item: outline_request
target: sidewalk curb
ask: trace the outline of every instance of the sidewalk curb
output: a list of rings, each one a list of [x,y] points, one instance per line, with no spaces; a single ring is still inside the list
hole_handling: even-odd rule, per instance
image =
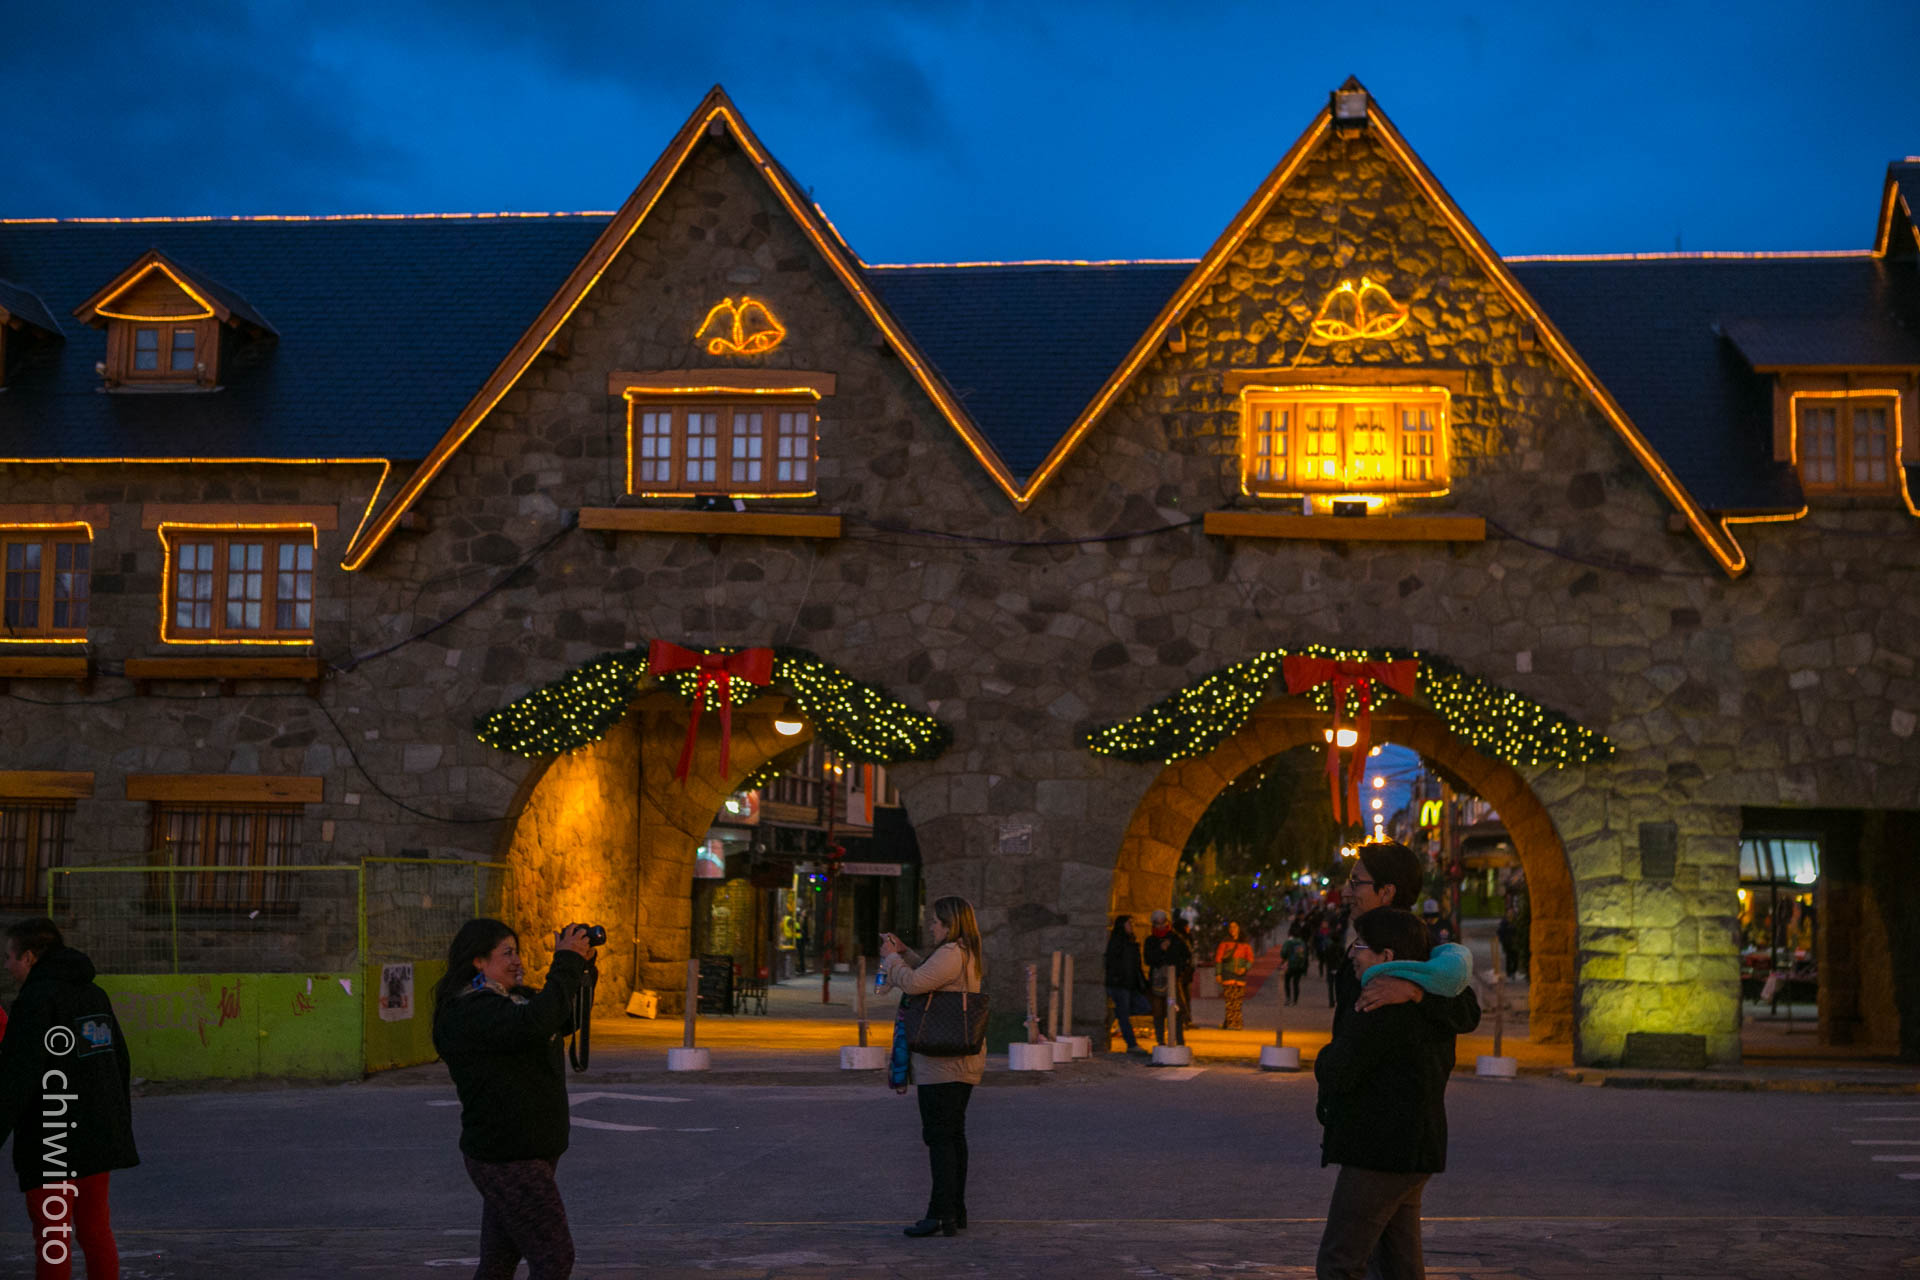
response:
[[[1588,1087],[1653,1090],[1679,1090],[1821,1094],[1887,1094],[1920,1096],[1920,1080],[1905,1078],[1804,1078],[1720,1073],[1635,1071],[1582,1067],[1556,1069],[1552,1075],[1567,1082]]]

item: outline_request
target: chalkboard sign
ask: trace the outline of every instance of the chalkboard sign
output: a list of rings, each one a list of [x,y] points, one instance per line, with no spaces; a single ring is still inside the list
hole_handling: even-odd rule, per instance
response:
[[[730,1014],[734,1012],[733,957],[727,954],[712,955],[702,954],[699,960],[698,1010],[702,1013],[721,1013]]]

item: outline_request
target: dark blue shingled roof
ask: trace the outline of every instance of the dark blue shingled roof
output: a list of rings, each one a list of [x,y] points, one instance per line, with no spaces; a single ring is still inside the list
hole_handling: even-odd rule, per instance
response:
[[[39,296],[62,323],[67,340],[53,356],[16,369],[0,399],[0,457],[422,457],[429,451],[584,255],[608,218],[595,216],[0,224],[0,277]],[[73,321],[70,313],[150,249],[241,296],[271,320],[279,338],[253,342],[223,368],[223,389],[203,393],[102,393],[94,365],[105,357],[105,332]]]
[[[11,317],[53,335],[60,335],[63,330],[37,295],[0,278],[0,310],[6,312]]]
[[[1801,505],[1800,489],[1789,464],[1773,460],[1770,380],[1757,376],[1735,343],[1723,334],[1728,324],[1748,333],[1778,321],[1781,333],[1805,334],[1807,321],[1830,316],[1836,322],[1822,355],[1832,358],[1836,342],[1855,342],[1860,364],[1878,363],[1888,350],[1911,350],[1911,333],[1920,330],[1920,282],[1912,266],[1863,257],[1694,258],[1510,262],[1508,266],[1702,506],[1715,512],[1790,509]]]
[[[1036,265],[868,268],[867,278],[928,359],[932,361],[1018,482],[1035,471],[1192,270],[1192,263],[1127,263],[1111,265]]]

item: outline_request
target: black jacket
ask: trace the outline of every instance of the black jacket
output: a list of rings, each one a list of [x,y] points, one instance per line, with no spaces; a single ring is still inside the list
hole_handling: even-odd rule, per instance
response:
[[[1453,1056],[1452,1036],[1439,1030],[1418,1004],[1406,1003],[1353,1014],[1314,1062],[1318,1090],[1317,1115],[1323,1126],[1322,1163],[1395,1173],[1438,1173],[1444,1171],[1447,1143],[1444,1091],[1449,1073],[1440,1064]],[[1443,1054],[1435,1042],[1446,1041]]]
[[[1105,985],[1110,988],[1143,992],[1148,989],[1141,961],[1141,950],[1138,942],[1128,935],[1115,935],[1110,937],[1105,956]]]
[[[487,990],[462,992],[436,1010],[433,1031],[434,1046],[449,1068],[462,1106],[460,1150],[476,1160],[492,1162],[558,1158],[568,1147],[570,1124],[565,1079],[564,1038],[573,1028],[573,1006],[587,966],[584,958],[571,951],[557,951],[544,990],[516,989],[524,1004]]]
[[[1470,986],[1456,996],[1446,998],[1427,991],[1420,1001],[1411,1003],[1409,1007],[1419,1010],[1438,1032],[1446,1037],[1444,1044],[1437,1040],[1430,1045],[1431,1051],[1443,1058],[1445,1071],[1451,1072],[1455,1062],[1452,1037],[1473,1032],[1480,1022],[1481,1012],[1474,989]],[[1333,1019],[1333,1035],[1338,1038],[1346,1020],[1355,1015],[1354,1005],[1362,992],[1362,984],[1349,958],[1343,958],[1334,974],[1335,1005]]]
[[[1149,936],[1144,945],[1144,956],[1147,967],[1153,969],[1171,966],[1184,970],[1191,968],[1193,961],[1192,948],[1177,931],[1170,931],[1165,937]]]
[[[129,1053],[107,993],[93,981],[96,970],[87,955],[62,946],[46,953],[33,964],[14,1004],[0,1048],[0,1139],[14,1135],[14,1164],[23,1192],[52,1183],[136,1166],[139,1162],[131,1124]]]

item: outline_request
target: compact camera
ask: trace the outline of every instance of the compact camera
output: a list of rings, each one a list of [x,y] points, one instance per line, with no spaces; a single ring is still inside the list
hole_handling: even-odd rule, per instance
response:
[[[607,942],[607,932],[604,926],[580,923],[567,925],[565,929],[580,928],[586,930],[588,945],[596,948],[605,946]]]

